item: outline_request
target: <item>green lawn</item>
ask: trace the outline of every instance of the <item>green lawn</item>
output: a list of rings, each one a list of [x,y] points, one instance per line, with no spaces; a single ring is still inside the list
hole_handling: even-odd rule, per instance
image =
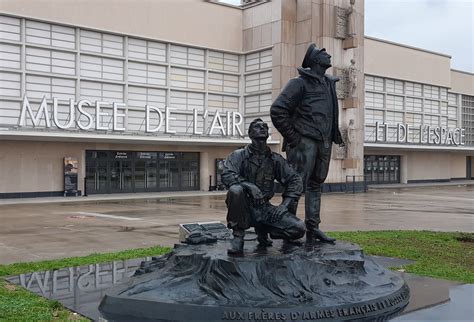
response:
[[[331,233],[331,235],[342,240],[351,241],[360,245],[366,254],[400,258],[415,260],[416,263],[400,267],[410,273],[437,278],[463,282],[468,283],[474,283],[474,233],[456,233],[440,232],[418,231],[373,231],[371,232],[345,232]]]
[[[405,271],[421,275],[469,283],[474,283],[474,233],[454,233],[419,231],[375,231],[370,232],[335,232],[330,235],[342,240],[352,241],[360,245],[367,254],[402,258],[415,260],[416,263],[402,267]],[[20,263],[8,265],[0,265],[0,321],[39,321],[61,321],[68,320],[89,321],[65,309],[58,302],[46,300],[23,289],[5,282],[2,277],[36,271],[52,270],[67,267],[85,265],[89,264],[158,255],[168,252],[170,248],[157,247],[129,250],[115,253],[99,254],[93,254],[88,256],[30,263]]]

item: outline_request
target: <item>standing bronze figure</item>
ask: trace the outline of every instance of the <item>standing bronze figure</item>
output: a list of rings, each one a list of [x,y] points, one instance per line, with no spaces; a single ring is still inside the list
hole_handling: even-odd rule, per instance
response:
[[[228,250],[229,254],[243,254],[245,230],[254,226],[258,242],[260,246],[266,247],[272,244],[267,234],[274,239],[283,239],[290,242],[303,237],[305,230],[304,224],[290,209],[294,209],[302,192],[303,188],[301,179],[284,158],[280,155],[271,151],[266,142],[269,136],[267,124],[259,118],[250,123],[248,133],[252,143],[243,149],[239,149],[230,154],[225,161],[222,176],[222,181],[228,189],[226,202],[228,209],[227,220],[229,228],[233,230],[234,237]],[[274,194],[274,180],[279,182],[284,188],[281,205],[276,206],[269,203]]]
[[[328,236],[319,229],[321,200],[321,186],[327,177],[331,155],[332,143],[344,145],[338,125],[338,101],[336,95],[335,84],[338,78],[324,73],[331,65],[331,57],[324,48],[318,48],[315,44],[311,44],[307,51],[302,64],[302,68],[297,68],[300,76],[290,80],[284,89],[271,106],[271,118],[273,123],[284,138],[283,149],[287,153],[288,161],[293,165],[297,172],[302,178],[305,191],[305,221],[307,233],[307,242],[313,242],[317,240],[324,242],[332,242],[336,240]]]

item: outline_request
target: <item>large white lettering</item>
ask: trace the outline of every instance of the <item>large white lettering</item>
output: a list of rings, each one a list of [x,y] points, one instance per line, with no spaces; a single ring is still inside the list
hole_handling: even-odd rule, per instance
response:
[[[78,111],[80,113],[79,118],[77,122],[78,127],[83,130],[87,130],[91,128],[92,127],[93,119],[91,114],[90,114],[84,110],[84,105],[86,105],[91,106],[91,102],[87,100],[83,99],[85,100],[80,100],[77,105]],[[80,118],[83,114],[88,121],[89,122],[85,125],[81,122]]]
[[[226,133],[219,111],[216,111],[214,117],[212,121],[211,127],[209,131],[209,135],[212,135],[214,131],[215,130],[217,129],[221,131],[222,135],[226,135]]]
[[[160,109],[154,106],[148,105],[146,105],[146,131],[147,133],[151,133],[158,132],[160,129],[162,125],[163,121],[163,115]],[[153,128],[151,127],[150,114],[151,110],[157,113],[158,117],[158,124]]]
[[[225,117],[221,111],[213,111],[193,109],[192,119],[187,112],[181,112],[176,108],[145,105],[144,111],[135,109],[133,111],[134,128],[128,129],[128,122],[130,113],[125,103],[98,101],[92,102],[86,99],[81,99],[77,103],[72,99],[67,100],[68,108],[66,109],[66,102],[61,102],[58,98],[54,98],[50,101],[44,97],[39,104],[37,100],[33,105],[25,95],[23,101],[18,124],[25,127],[29,126],[49,128],[53,127],[64,130],[75,128],[86,131],[125,131],[130,130],[135,132],[140,131],[156,135],[159,133],[172,134],[178,133],[178,128],[173,128],[174,120],[184,134],[197,135],[244,136],[242,129],[244,119],[240,113],[232,111],[225,111]],[[137,116],[143,113],[143,120],[142,125],[137,124]],[[34,108],[35,103],[38,108]]]
[[[243,119],[242,115],[238,112],[232,112],[233,125],[232,130],[232,136],[235,136],[237,131],[240,136],[244,136],[241,130],[241,124],[242,124],[244,119]],[[238,117],[239,121],[237,123],[237,119]]]
[[[171,108],[167,106],[166,108],[165,106],[165,118],[166,116],[165,125],[165,133],[168,134],[175,134],[176,132],[175,130],[171,130],[170,127],[170,121],[172,120],[176,120],[176,118],[170,116],[171,114],[171,110],[176,110],[175,108]]]
[[[96,130],[108,130],[108,125],[103,126],[102,124],[103,118],[104,116],[108,116],[108,113],[104,112],[101,112],[101,106],[107,104],[106,102],[96,101],[95,103],[96,111],[96,115],[95,126]]]
[[[19,126],[26,126],[26,117],[27,113],[28,113],[32,121],[33,126],[36,127],[40,125],[41,120],[42,116],[44,117],[46,128],[51,127],[51,123],[50,116],[47,106],[46,96],[44,95],[36,114],[35,116],[28,100],[26,96],[25,96],[22,103],[22,107],[19,120]]]
[[[409,124],[400,124],[392,125],[382,122],[375,122],[375,134],[374,136],[375,142],[384,142],[409,143],[445,145],[465,145],[465,129],[460,128],[456,128],[434,127],[430,125],[421,125],[415,129],[412,129]],[[397,134],[396,141],[389,139],[388,136],[389,128],[396,130]],[[413,140],[417,137],[416,141]]]
[[[126,114],[124,113],[119,113],[119,110],[122,106],[125,111],[126,111],[126,105],[122,103],[118,103],[114,102],[113,105],[113,130],[116,131],[126,131]],[[119,127],[118,123],[118,119],[119,117],[122,118],[124,126],[123,127]]]
[[[67,129],[74,125],[75,119],[75,103],[73,99],[69,99],[69,113],[66,124],[60,124],[58,113],[59,108],[58,107],[58,100],[57,98],[53,98],[53,121],[56,126],[57,127],[61,129]]]

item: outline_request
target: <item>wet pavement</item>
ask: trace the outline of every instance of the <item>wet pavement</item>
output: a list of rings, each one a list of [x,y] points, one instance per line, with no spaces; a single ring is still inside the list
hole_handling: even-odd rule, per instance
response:
[[[225,221],[226,210],[224,194],[208,194],[184,196],[177,198],[163,196],[159,199],[105,200],[96,199],[85,202],[86,198],[80,198],[82,202],[6,204],[0,204],[0,264],[31,261],[87,255],[96,252],[108,252],[141,247],[148,247],[156,245],[171,246],[178,241],[178,225],[182,223],[216,221]],[[323,195],[322,210],[323,229],[330,231],[369,230],[425,230],[474,232],[474,186],[461,186],[445,186],[371,190],[367,193],[350,194],[336,193]],[[303,199],[297,215],[302,218],[304,214]],[[276,196],[273,201],[277,203],[280,197]]]
[[[413,321],[420,322],[443,321],[473,321],[474,317],[474,284],[467,284],[449,288],[449,294],[450,300],[443,304],[432,307],[419,310],[402,315],[392,320],[393,321]]]

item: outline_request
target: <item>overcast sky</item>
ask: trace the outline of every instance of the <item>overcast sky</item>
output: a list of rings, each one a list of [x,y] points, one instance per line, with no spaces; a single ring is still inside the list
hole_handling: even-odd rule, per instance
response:
[[[365,0],[365,35],[374,37],[442,53],[452,56],[451,64],[452,68],[470,72],[474,72],[474,0]],[[222,2],[238,4],[240,0],[226,0]]]
[[[379,38],[442,53],[452,56],[451,67],[460,70],[474,72],[474,0],[365,0],[365,35]]]

